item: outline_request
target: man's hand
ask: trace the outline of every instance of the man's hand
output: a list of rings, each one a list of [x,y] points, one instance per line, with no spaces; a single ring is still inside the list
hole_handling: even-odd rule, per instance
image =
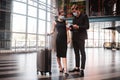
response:
[[[76,25],[73,25],[74,30],[75,29],[79,29],[79,26],[75,24]]]

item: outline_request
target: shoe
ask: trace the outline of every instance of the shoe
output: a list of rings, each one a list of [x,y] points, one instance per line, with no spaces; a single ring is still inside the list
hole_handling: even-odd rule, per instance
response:
[[[84,77],[84,70],[80,70],[80,77]]]
[[[59,71],[59,72],[63,73],[64,71],[64,67],[63,69]]]
[[[69,71],[70,72],[79,72],[81,70],[79,69],[74,68],[73,70]]]

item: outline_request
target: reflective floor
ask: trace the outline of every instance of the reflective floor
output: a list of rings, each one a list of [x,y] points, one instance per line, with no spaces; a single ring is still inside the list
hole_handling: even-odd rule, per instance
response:
[[[87,58],[86,65],[85,73],[85,77],[81,78],[80,76],[79,78],[79,73],[75,72],[76,73],[69,73],[69,75],[66,79],[62,73],[59,73],[58,64],[57,66],[56,58],[56,54],[54,53],[52,53],[52,75],[49,75],[48,73],[45,75],[41,75],[40,72],[37,76],[36,61],[36,57],[37,57],[36,53],[29,53],[21,54],[23,53],[17,54],[0,54],[0,80],[120,80],[120,50],[112,50],[100,48],[86,48],[86,54]],[[74,68],[74,55],[73,50],[69,49],[68,50],[67,54],[68,66],[68,70],[70,70]]]

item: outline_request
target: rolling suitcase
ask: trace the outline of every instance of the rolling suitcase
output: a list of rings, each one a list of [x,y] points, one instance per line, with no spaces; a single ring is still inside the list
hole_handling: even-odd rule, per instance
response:
[[[45,74],[45,76],[48,71],[51,76],[51,49],[49,49],[45,47],[45,49],[40,49],[42,50],[38,51],[37,56],[37,73],[41,72],[41,75]],[[49,43],[49,42],[48,41],[48,43]]]

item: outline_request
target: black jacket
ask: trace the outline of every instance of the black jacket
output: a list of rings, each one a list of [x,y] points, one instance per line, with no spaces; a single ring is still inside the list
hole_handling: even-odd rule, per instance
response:
[[[72,40],[85,39],[89,38],[88,37],[87,33],[87,29],[89,29],[89,20],[87,15],[82,13],[81,13],[79,17],[74,17],[73,20],[73,26],[75,24],[79,26],[79,29],[72,29],[74,28],[71,29],[72,33]]]

